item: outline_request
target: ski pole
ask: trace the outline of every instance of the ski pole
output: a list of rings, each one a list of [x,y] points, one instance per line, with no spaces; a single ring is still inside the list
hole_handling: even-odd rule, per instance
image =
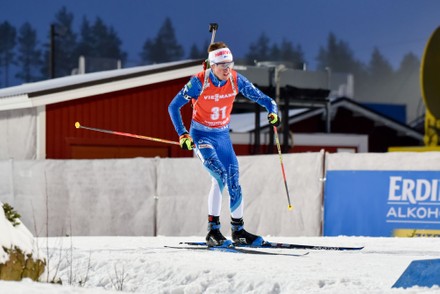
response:
[[[136,138],[146,140],[169,144],[180,145],[180,143],[179,142],[162,139],[151,137],[133,134],[129,133],[113,131],[109,130],[102,129],[89,127],[80,125],[80,123],[76,121],[75,126],[78,130],[80,128],[99,132],[117,135],[123,136]]]
[[[291,210],[293,208],[291,204],[289,192],[286,178],[284,166],[283,162],[282,157],[281,149],[278,134],[277,129],[274,125],[273,127],[275,136],[275,139],[277,147],[281,165],[282,174],[284,179],[284,183],[286,191],[288,203],[288,209]]]

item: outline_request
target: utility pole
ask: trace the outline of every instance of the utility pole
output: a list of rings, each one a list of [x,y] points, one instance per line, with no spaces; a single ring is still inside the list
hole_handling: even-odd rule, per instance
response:
[[[49,62],[49,77],[50,79],[54,79],[55,77],[55,38],[56,34],[55,29],[55,24],[51,24],[50,29],[50,43]]]

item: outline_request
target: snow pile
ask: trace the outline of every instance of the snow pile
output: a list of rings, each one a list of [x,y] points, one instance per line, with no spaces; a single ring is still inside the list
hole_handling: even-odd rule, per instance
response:
[[[38,245],[31,233],[20,220],[18,215],[11,206],[6,204],[4,206],[0,201],[0,230],[1,234],[0,241],[0,275],[1,279],[18,281],[27,278],[34,280],[38,280],[45,269],[45,262],[46,258],[42,257],[43,256],[38,249]]]
[[[9,259],[9,254],[5,251],[8,249],[13,249],[17,248],[26,256],[31,255],[34,260],[41,259],[39,260],[44,260],[45,258],[42,253],[38,249],[38,245],[30,231],[26,227],[19,219],[15,220],[16,224],[15,226],[7,219],[6,214],[3,207],[3,203],[0,202],[0,264],[6,263]]]

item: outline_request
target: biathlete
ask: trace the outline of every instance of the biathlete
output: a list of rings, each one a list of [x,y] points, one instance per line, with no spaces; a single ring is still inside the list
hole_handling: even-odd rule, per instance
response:
[[[208,198],[208,232],[206,239],[208,246],[222,246],[227,240],[220,231],[220,215],[223,189],[227,185],[230,198],[231,228],[232,232],[231,236],[234,243],[254,245],[261,245],[264,241],[262,237],[249,233],[244,229],[243,212],[243,200],[241,188],[239,181],[239,170],[238,161],[229,134],[229,124],[235,96],[239,93],[267,109],[269,124],[277,126],[281,123],[278,114],[278,107],[274,100],[260,91],[241,74],[232,69],[234,65],[233,56],[229,48],[222,42],[215,42],[210,45],[208,49],[209,68],[202,71],[190,78],[189,82],[176,95],[169,105],[168,110],[172,121],[179,138],[181,148],[187,150],[195,150],[196,154],[212,176],[212,183]],[[192,118],[189,134],[184,124],[181,115],[180,108],[191,101],[193,107]]]

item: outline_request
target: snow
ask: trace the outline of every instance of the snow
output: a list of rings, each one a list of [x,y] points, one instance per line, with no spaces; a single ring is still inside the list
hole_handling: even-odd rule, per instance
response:
[[[44,274],[46,279],[62,279],[63,286],[45,283],[37,283],[26,280],[20,282],[0,281],[0,293],[20,294],[35,293],[56,294],[85,293],[89,294],[108,293],[353,293],[425,293],[440,292],[440,287],[429,288],[415,287],[407,289],[391,289],[412,260],[433,259],[440,257],[440,240],[436,238],[416,238],[330,237],[264,237],[272,241],[331,246],[366,246],[362,251],[309,251],[308,255],[299,257],[287,256],[246,255],[233,253],[171,249],[163,246],[179,246],[179,241],[200,241],[204,236],[191,236],[189,237],[62,237],[38,238],[39,248],[49,256],[49,270]],[[267,251],[289,253],[303,253],[307,250],[271,249],[263,249]]]

